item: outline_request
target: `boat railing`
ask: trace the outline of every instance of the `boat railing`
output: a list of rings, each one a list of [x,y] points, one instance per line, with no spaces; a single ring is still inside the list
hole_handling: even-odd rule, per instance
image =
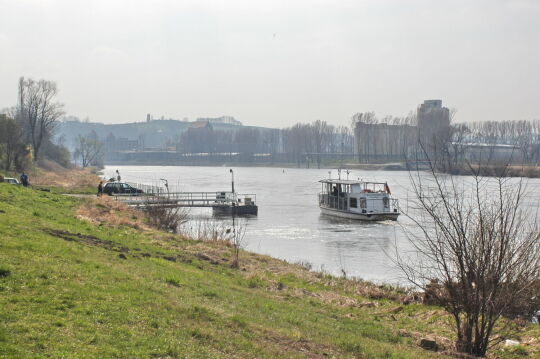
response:
[[[350,210],[349,204],[349,197],[345,195],[343,196],[337,196],[326,193],[319,193],[319,204],[324,207],[341,210],[348,211]],[[384,212],[391,212],[400,211],[398,199],[391,198],[388,204],[385,208]],[[365,208],[372,208],[375,206],[369,206],[370,201],[372,203],[376,201],[380,202],[382,198],[365,198],[366,203]],[[364,209],[361,205],[360,201],[357,202],[357,207],[352,208]]]
[[[344,210],[348,210],[348,204],[347,197],[343,197],[330,195],[328,194],[322,193],[320,194],[319,195],[319,201],[320,205],[331,208],[335,209]]]
[[[390,208],[392,211],[397,210],[398,212],[402,212],[401,211],[399,204],[399,199],[396,199],[392,198],[391,203],[391,208]]]

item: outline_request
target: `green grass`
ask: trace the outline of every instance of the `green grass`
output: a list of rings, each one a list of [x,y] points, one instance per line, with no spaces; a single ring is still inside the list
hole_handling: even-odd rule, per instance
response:
[[[95,186],[82,186],[70,188],[68,188],[57,186],[36,186],[39,188],[44,188],[55,194],[83,194],[96,195],[97,193],[97,185]]]
[[[74,198],[2,184],[0,188],[0,358],[417,358],[444,357],[419,349],[409,337],[397,335],[399,328],[419,328],[415,315],[429,310],[422,306],[408,306],[391,320],[386,312],[399,304],[388,300],[379,300],[376,308],[340,305],[313,295],[297,295],[299,290],[315,293],[336,292],[357,302],[366,300],[337,287],[329,287],[324,281],[313,283],[299,276],[262,270],[256,275],[248,276],[241,270],[230,268],[225,248],[177,238],[163,233],[138,231],[127,227],[98,226],[75,219],[74,211],[80,201]],[[224,256],[219,264],[211,263],[196,254],[204,248]],[[262,266],[279,261],[266,257],[243,254]],[[435,329],[439,324],[423,324],[424,329]],[[279,290],[271,290],[272,283],[280,283]]]

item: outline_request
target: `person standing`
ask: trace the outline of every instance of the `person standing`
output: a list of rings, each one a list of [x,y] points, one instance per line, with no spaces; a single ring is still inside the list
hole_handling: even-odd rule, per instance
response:
[[[24,187],[28,187],[29,183],[29,179],[28,175],[24,172],[23,172],[20,177],[20,180],[22,184]]]
[[[103,195],[103,181],[100,181],[97,190],[98,188],[97,196],[100,197]]]

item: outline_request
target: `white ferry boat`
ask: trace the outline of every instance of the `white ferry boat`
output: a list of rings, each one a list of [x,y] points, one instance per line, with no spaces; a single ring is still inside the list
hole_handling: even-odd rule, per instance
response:
[[[399,209],[398,200],[391,197],[390,189],[387,183],[369,182],[351,180],[331,179],[327,179],[319,181],[322,185],[322,190],[319,196],[319,206],[323,214],[344,218],[371,221],[396,220],[400,214]]]

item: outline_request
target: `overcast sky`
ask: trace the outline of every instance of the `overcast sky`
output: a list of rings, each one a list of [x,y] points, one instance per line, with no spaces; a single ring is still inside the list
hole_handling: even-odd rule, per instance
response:
[[[355,112],[374,111],[379,115],[404,116],[425,99],[440,98],[446,106],[457,109],[456,120],[463,121],[540,119],[540,0],[402,0],[308,1],[280,0],[213,1],[57,0],[0,0],[0,108],[15,105],[18,76],[56,81],[67,113],[99,122],[112,123],[143,121],[148,114],[175,118],[230,115],[247,124],[278,127],[319,119],[338,124],[347,124]]]

